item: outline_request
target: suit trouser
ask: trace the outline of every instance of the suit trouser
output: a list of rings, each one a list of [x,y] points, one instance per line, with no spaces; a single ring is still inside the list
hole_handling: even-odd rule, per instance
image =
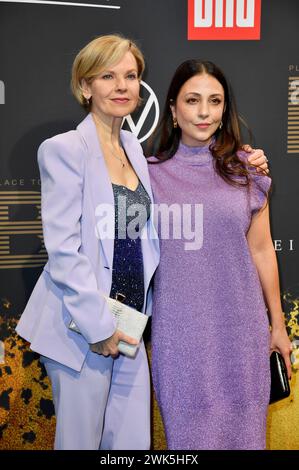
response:
[[[121,355],[115,360],[89,351],[81,371],[77,372],[57,362],[42,356],[41,361],[45,366],[52,385],[52,391],[57,423],[56,425],[55,450],[95,450],[99,449],[112,450],[147,450],[150,446],[150,384],[148,363],[145,348],[142,342],[135,358],[129,358]]]

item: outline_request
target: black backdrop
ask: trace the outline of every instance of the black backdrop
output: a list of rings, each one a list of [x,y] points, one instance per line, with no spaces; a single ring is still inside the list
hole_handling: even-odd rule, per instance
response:
[[[40,191],[36,152],[38,146],[46,138],[73,128],[84,116],[71,94],[69,85],[71,65],[76,53],[95,36],[119,32],[136,40],[144,52],[147,66],[144,81],[151,87],[162,107],[168,83],[177,65],[187,58],[198,57],[212,60],[222,67],[232,82],[241,114],[245,117],[255,135],[255,146],[263,148],[269,159],[274,188],[271,204],[273,240],[276,246],[281,276],[281,290],[285,300],[285,309],[291,338],[299,338],[298,315],[299,292],[298,265],[298,232],[299,108],[296,101],[299,76],[298,36],[299,2],[295,0],[262,0],[261,29],[261,40],[188,40],[188,1],[184,0],[101,0],[92,3],[121,8],[94,8],[86,6],[23,3],[0,1],[0,192],[0,296],[1,300],[0,339],[5,348],[5,357],[2,361],[0,380],[0,444],[1,448],[39,445],[37,437],[42,427],[31,408],[29,413],[25,405],[32,402],[29,383],[41,381],[38,390],[43,393],[44,376],[40,375],[36,378],[28,368],[35,360],[14,335],[13,326],[21,313],[46,259],[42,238],[40,215]],[[46,420],[51,417],[48,394],[45,403],[38,402],[37,416]],[[156,111],[154,104],[149,111],[139,138],[150,130]],[[17,418],[18,409],[31,416],[23,419],[24,433]],[[285,446],[293,447],[299,444],[298,437],[286,441]],[[30,437],[30,419],[35,423],[34,438]],[[298,419],[292,426],[299,426],[298,406],[292,412]],[[142,108],[133,118],[136,125],[142,113]],[[278,446],[276,439],[270,436],[269,445]],[[149,92],[144,89],[145,105]],[[200,2],[189,0],[189,9],[192,2],[197,6]],[[271,423],[275,426],[275,415]],[[283,426],[283,418],[278,425]]]

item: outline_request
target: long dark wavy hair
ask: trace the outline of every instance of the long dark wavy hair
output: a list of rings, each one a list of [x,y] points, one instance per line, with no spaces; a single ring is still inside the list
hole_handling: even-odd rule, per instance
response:
[[[180,91],[185,82],[194,76],[205,73],[217,79],[224,89],[224,96],[225,106],[222,118],[223,125],[221,129],[219,127],[214,135],[214,142],[210,145],[210,149],[215,161],[215,168],[217,172],[226,182],[235,186],[248,186],[250,182],[249,174],[251,173],[248,169],[245,161],[238,157],[237,152],[242,149],[243,142],[242,141],[240,126],[242,119],[238,116],[237,108],[232,89],[222,70],[212,62],[202,60],[192,59],[184,62],[178,67],[170,83],[163,114],[159,124],[151,142],[156,142],[157,149],[154,153],[158,159],[158,163],[171,159],[176,152],[178,148],[181,137],[181,130],[179,126],[175,128],[173,126],[173,119],[170,106],[176,103],[177,98]]]

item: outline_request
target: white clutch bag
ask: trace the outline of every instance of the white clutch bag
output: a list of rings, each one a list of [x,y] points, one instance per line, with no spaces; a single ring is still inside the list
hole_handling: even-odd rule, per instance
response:
[[[103,296],[108,304],[110,310],[116,319],[117,329],[140,342],[141,339],[148,320],[148,316],[124,304],[118,300],[113,299],[104,295]],[[139,345],[131,345],[121,340],[118,345],[118,349],[123,354],[130,357],[134,357],[137,351]],[[69,325],[70,329],[79,333],[81,333],[74,321],[71,321]]]

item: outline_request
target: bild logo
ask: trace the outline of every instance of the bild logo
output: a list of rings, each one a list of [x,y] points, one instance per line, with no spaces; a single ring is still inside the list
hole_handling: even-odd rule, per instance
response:
[[[188,40],[260,40],[261,11],[261,0],[188,0]]]

